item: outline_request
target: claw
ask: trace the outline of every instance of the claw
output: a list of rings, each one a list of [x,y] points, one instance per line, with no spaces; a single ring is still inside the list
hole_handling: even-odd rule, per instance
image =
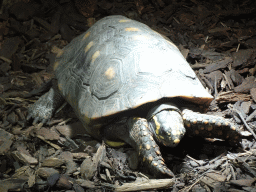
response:
[[[33,121],[33,125],[34,125],[38,123],[40,118],[39,117],[35,117]]]
[[[156,176],[157,177],[162,177],[167,176],[174,177],[174,175],[172,172],[166,165],[162,159],[161,153],[159,148],[157,144],[153,138],[148,126],[148,124],[146,120],[141,118],[138,118],[134,119],[130,119],[131,123],[129,126],[131,126],[130,135],[131,135],[131,139],[135,141],[136,145],[137,151],[141,160],[142,165],[146,168],[146,172],[148,172],[152,175]]]
[[[151,173],[153,175],[160,178],[168,176],[171,177],[175,177],[175,175],[173,173],[160,158],[159,156],[156,156],[154,160],[150,163],[149,168],[149,170]]]
[[[47,124],[46,123],[48,120],[49,119],[44,119],[40,122],[43,124]]]
[[[33,125],[40,123],[45,124],[53,115],[57,108],[63,104],[64,100],[60,93],[57,89],[51,88],[47,93],[40,97],[38,101],[31,106],[28,110],[28,113],[27,120],[33,119]]]
[[[32,115],[29,113],[26,119],[28,122],[32,117]]]
[[[165,167],[164,167],[162,171],[162,173],[167,175],[171,177],[175,177],[175,176],[171,170],[169,168]]]

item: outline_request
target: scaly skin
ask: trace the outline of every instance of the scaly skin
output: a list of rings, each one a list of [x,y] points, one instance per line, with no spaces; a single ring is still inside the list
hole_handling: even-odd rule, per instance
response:
[[[39,122],[44,124],[45,123],[50,120],[56,110],[62,105],[65,100],[64,99],[61,95],[59,91],[53,87],[49,90],[49,91],[39,98],[34,104],[29,107],[28,112],[27,120],[32,119],[33,119],[33,124],[35,124]]]
[[[204,88],[187,62],[174,44],[157,33],[145,25],[122,16],[109,16],[98,22],[86,32],[73,40],[64,50],[57,50],[56,61],[54,65],[55,77],[57,81],[52,89],[38,100],[29,110],[28,119],[33,118],[35,123],[40,122],[44,123],[51,118],[56,110],[65,99],[71,105],[88,132],[97,139],[105,139],[111,141],[124,141],[136,149],[143,163],[152,175],[158,175],[173,176],[172,172],[167,168],[163,160],[158,146],[155,141],[167,146],[175,147],[179,143],[186,131],[191,135],[196,135],[204,137],[216,137],[230,140],[235,143],[239,137],[239,130],[223,118],[198,114],[186,109],[181,113],[179,107],[168,103],[178,101],[173,97],[181,97],[200,104],[209,103],[213,98]],[[135,109],[142,106],[153,107],[147,111],[143,111],[143,115],[150,113],[146,119],[138,117],[130,117],[133,108],[135,114],[141,113]],[[120,113],[120,117],[114,116],[119,119],[125,118],[125,122],[112,122],[111,116]],[[130,116],[121,116],[128,113]],[[168,63],[173,59],[173,64]]]
[[[130,138],[135,141],[136,146],[135,147],[139,155],[140,159],[143,163],[149,170],[147,171],[152,175],[153,175],[157,177],[163,177],[164,175],[174,177],[174,175],[170,169],[165,164],[160,151],[159,146],[158,146],[153,138],[152,132],[150,131],[147,120],[142,118],[130,118],[128,121],[130,132]]]
[[[183,129],[183,122],[186,129],[186,134],[192,136],[194,135],[206,138],[218,138],[227,140],[232,144],[238,143],[240,136],[239,128],[224,118],[211,115],[202,114],[194,112],[188,109],[181,110],[181,113],[177,111],[172,106],[171,110],[163,111],[152,116],[152,122],[146,119],[138,117],[125,117],[121,120],[104,127],[102,138],[111,141],[119,140],[127,143],[133,147],[138,152],[139,159],[146,171],[158,178],[163,177],[174,177],[174,175],[164,162],[159,147],[156,142],[159,138],[163,138],[160,143],[164,144],[164,145],[173,147],[177,145],[185,132]],[[34,122],[40,122],[45,123],[50,118],[51,118],[55,110],[61,105],[64,100],[58,91],[56,91],[52,88],[49,92],[42,96],[33,106],[29,108],[29,114],[28,118],[34,118]],[[163,134],[161,130],[164,130],[168,134]],[[151,127],[150,129],[148,121],[150,122]],[[164,129],[163,125],[168,126]],[[174,118],[180,116],[180,118]],[[155,127],[153,130],[152,126]],[[170,141],[167,142],[168,138]]]
[[[135,117],[131,117],[129,118],[124,118],[119,121],[114,123],[107,126],[103,129],[103,137],[107,144],[111,144],[110,145],[116,142],[108,142],[111,141],[120,140],[127,143],[135,149],[138,155],[140,164],[144,167],[146,172],[157,177],[157,178],[164,177],[174,177],[174,175],[170,169],[165,164],[161,154],[160,149],[153,137],[153,134],[149,128],[147,120],[143,118]]]
[[[238,143],[241,137],[239,136],[241,135],[239,130],[237,126],[226,119],[225,118],[211,115],[202,114],[194,112],[191,110],[187,109],[183,109],[182,111],[182,115],[185,127],[188,135],[194,135],[199,136],[205,138],[209,137],[210,138],[218,138],[227,140],[231,143],[229,144],[234,144]]]

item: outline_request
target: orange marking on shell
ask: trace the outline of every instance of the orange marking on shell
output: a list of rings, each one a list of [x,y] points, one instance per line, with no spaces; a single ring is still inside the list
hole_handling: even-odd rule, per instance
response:
[[[195,134],[197,134],[198,136],[199,132],[198,130],[197,130],[195,130]]]
[[[212,131],[213,129],[212,125],[211,127],[210,125],[207,129],[208,131]]]
[[[157,166],[157,163],[153,163],[154,166]]]
[[[204,130],[204,127],[202,127],[199,129]]]
[[[115,71],[113,67],[109,67],[105,72],[106,73],[104,73],[107,78],[108,80],[109,78],[109,80],[114,78],[115,76]]]
[[[157,150],[156,153],[158,155],[162,154],[160,152],[160,151]]]
[[[237,127],[233,126],[230,128],[235,131],[237,129],[235,128]]]
[[[197,122],[197,120],[193,120],[193,122],[191,123],[196,124]]]
[[[94,42],[92,41],[88,43],[84,50],[85,50],[85,54],[94,44]]]
[[[96,58],[100,56],[100,51],[96,51],[92,56],[92,64],[96,59]]]
[[[114,109],[116,108],[108,108],[110,109],[106,109],[105,114],[106,116],[114,114],[116,110]],[[94,117],[98,116],[96,117],[98,117],[101,115],[101,111],[98,111],[98,114],[95,113]]]
[[[130,28],[125,28],[125,31],[130,31],[135,32],[136,31],[140,31],[140,29],[132,27],[128,27]]]
[[[88,36],[89,38],[89,36],[91,32],[89,32],[91,31],[87,32],[84,36],[82,40],[85,40]]]
[[[218,126],[220,127],[221,126],[221,122],[218,122],[217,125]]]
[[[186,124],[187,127],[191,127],[191,124],[189,123]]]
[[[225,124],[225,126],[229,126],[231,124],[227,121],[223,124]]]
[[[204,97],[197,97],[191,96],[184,95],[180,96],[180,97],[190,101],[197,104],[204,104],[204,106],[208,106],[213,99],[213,97],[209,95],[210,96]]]
[[[149,162],[153,161],[153,157],[151,156],[148,157]]]
[[[209,122],[208,121],[204,121],[204,124],[208,124]]]
[[[132,39],[137,40],[148,40],[151,38],[149,36],[143,35],[135,35],[137,36],[133,36]]]
[[[118,21],[121,23],[128,22],[130,22],[130,20],[129,20],[123,19]]]

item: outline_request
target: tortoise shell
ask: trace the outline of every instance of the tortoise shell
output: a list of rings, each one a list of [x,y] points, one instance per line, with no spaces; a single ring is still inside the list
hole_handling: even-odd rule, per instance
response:
[[[144,104],[156,102],[164,98],[171,98],[178,97],[199,104],[206,106],[211,102],[213,98],[204,88],[187,62],[182,55],[177,47],[170,41],[144,24],[127,18],[123,16],[108,16],[98,21],[87,31],[76,38],[61,51],[57,54],[54,69],[58,83],[58,87],[63,96],[72,106],[82,122],[86,125],[94,125],[97,120],[132,109],[135,109]]]

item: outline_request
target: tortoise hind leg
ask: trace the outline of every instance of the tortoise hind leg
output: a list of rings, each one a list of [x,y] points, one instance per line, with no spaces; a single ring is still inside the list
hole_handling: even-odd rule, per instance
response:
[[[216,138],[225,139],[223,140],[228,140],[231,145],[237,144],[241,138],[241,134],[237,126],[226,119],[225,118],[216,116],[197,113],[187,109],[183,109],[182,114],[185,126],[188,134],[191,135],[195,135],[203,137]]]
[[[113,138],[118,138],[124,141],[129,144],[134,148],[135,148],[138,154],[140,161],[147,170],[148,173],[157,177],[174,177],[174,175],[170,169],[166,165],[161,155],[160,149],[154,140],[152,134],[149,129],[147,120],[142,118],[130,118],[125,120],[122,125],[115,124],[108,127],[104,128],[104,136],[109,137],[106,139]]]
[[[53,115],[56,110],[63,104],[64,100],[57,88],[52,87],[49,91],[39,98],[34,104],[29,107],[28,112],[27,120],[32,119],[33,119],[33,124],[37,123],[38,122],[46,123]]]

